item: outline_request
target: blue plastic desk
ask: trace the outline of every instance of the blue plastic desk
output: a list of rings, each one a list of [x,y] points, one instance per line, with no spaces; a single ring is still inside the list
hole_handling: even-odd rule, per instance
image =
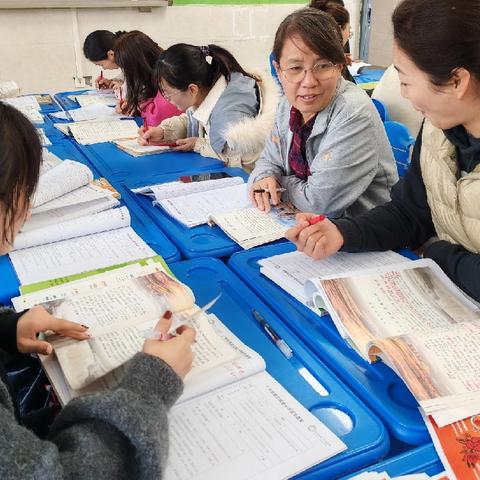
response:
[[[113,143],[108,142],[89,145],[76,145],[98,170],[110,180],[119,181],[128,180],[132,182],[143,180],[148,180],[151,184],[160,183],[159,177],[168,174],[182,175],[191,170],[202,171],[218,170],[224,167],[224,163],[215,158],[204,157],[197,153],[191,152],[171,152],[137,157],[132,156],[116,147]]]
[[[304,345],[254,293],[226,266],[218,259],[200,258],[171,264],[170,268],[179,279],[190,286],[194,292],[199,305],[204,304],[222,291],[222,295],[211,310],[244,342],[259,353],[265,359],[268,372],[275,378],[308,409],[335,432],[348,445],[348,450],[302,474],[299,478],[313,480],[326,479],[331,480],[366,465],[373,463],[385,455],[389,445],[389,439],[383,424],[314,356],[306,349]],[[252,309],[256,309],[282,338],[287,342],[294,352],[293,359],[287,360],[269,338],[252,315]],[[313,389],[303,378],[297,370],[305,366],[327,390],[329,395],[322,396]],[[348,434],[342,425],[341,416],[353,424],[353,428]]]
[[[48,95],[52,98],[53,102],[51,103],[40,103],[40,110],[42,114],[46,114],[61,111],[61,107],[56,103],[55,98],[53,95],[47,94],[41,93],[43,94],[32,94],[35,95],[39,95],[46,96]]]
[[[159,207],[152,204],[152,199],[144,195],[138,195],[131,192],[130,188],[136,188],[155,183],[163,183],[178,180],[179,175],[175,173],[157,177],[153,183],[150,179],[146,181],[134,181],[128,180],[121,184],[122,195],[128,206],[133,202],[141,206],[144,210],[172,241],[180,251],[183,257],[192,258],[205,256],[212,257],[224,257],[242,249],[232,240],[217,226],[213,227],[203,225],[192,228],[188,228],[172,218]],[[247,180],[248,174],[240,168],[223,168],[217,171],[225,171],[233,176],[239,176]],[[205,172],[191,170],[183,174],[192,175]]]
[[[385,471],[391,476],[398,476],[416,473],[426,473],[432,476],[440,473],[445,469],[438,457],[432,443],[412,449],[400,455],[388,459],[384,461],[361,470],[352,475],[345,476],[340,480],[348,480],[353,476],[361,473],[365,471],[373,471],[380,472]]]
[[[361,358],[339,335],[329,316],[320,317],[296,300],[267,278],[260,274],[258,260],[294,250],[294,245],[288,242],[254,249],[234,254],[228,261],[229,266],[241,277],[310,348],[320,358],[380,417],[393,437],[408,444],[419,445],[431,440],[418,410],[418,404],[399,377],[391,369],[381,362],[371,365]]]

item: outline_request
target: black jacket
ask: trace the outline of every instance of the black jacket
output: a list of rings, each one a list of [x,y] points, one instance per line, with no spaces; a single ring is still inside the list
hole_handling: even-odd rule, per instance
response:
[[[359,217],[334,220],[345,240],[342,250],[349,252],[372,251],[405,248],[416,249],[436,234],[427,200],[426,190],[421,173],[420,158],[422,131],[420,131],[413,151],[411,165],[404,177],[393,187],[390,202],[375,208]],[[460,245],[439,240],[429,245],[424,252],[424,257],[433,259],[459,287],[476,300],[480,300],[480,255],[471,253]],[[462,125],[444,132],[449,141],[455,145],[460,170],[470,173],[480,162],[480,140],[470,137]],[[480,209],[480,198],[478,202]]]

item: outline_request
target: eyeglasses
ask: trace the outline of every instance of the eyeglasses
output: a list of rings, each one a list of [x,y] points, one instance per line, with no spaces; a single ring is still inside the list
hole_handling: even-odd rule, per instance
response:
[[[320,81],[324,81],[328,80],[333,77],[334,70],[337,65],[330,62],[326,63],[317,63],[312,68],[306,69],[302,66],[293,66],[285,69],[281,69],[281,71],[286,80],[292,83],[301,83],[304,79],[308,71],[311,71],[315,78]]]
[[[170,102],[172,98],[181,93],[181,90],[176,90],[169,94],[166,94],[164,90],[160,88],[160,92],[165,99]]]

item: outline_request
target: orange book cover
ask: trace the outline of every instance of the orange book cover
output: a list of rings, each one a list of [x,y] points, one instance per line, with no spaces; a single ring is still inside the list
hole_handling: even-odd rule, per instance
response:
[[[438,427],[431,416],[428,416],[427,425],[433,440],[436,449],[451,480],[480,480],[480,414],[475,415],[442,427]]]

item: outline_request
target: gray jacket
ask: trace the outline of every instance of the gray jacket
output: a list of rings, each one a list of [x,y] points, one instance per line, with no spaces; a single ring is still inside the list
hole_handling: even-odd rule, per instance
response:
[[[306,155],[311,174],[306,181],[296,177],[289,167],[288,154],[292,138],[292,133],[289,128],[289,121],[291,105],[284,97],[279,105],[272,134],[267,140],[266,146],[249,179],[249,184],[269,176],[275,177],[286,190],[282,195],[282,200],[291,201],[300,211],[322,213],[331,217],[339,217],[343,215],[357,215],[389,200],[389,191],[398,179],[397,171],[392,151],[380,118],[373,104],[365,92],[359,87],[340,78],[334,98],[328,106],[317,115],[311,134],[306,143]]]
[[[14,416],[10,397],[6,385],[0,381],[0,450],[2,457],[0,464],[0,476],[2,480],[34,479],[43,480],[72,479],[101,480],[144,479],[159,480],[165,468],[168,450],[168,424],[167,413],[182,391],[182,381],[164,361],[140,352],[130,361],[128,369],[118,387],[102,393],[83,396],[73,400],[59,413],[49,432],[49,441],[41,440],[30,431],[18,424]]]

